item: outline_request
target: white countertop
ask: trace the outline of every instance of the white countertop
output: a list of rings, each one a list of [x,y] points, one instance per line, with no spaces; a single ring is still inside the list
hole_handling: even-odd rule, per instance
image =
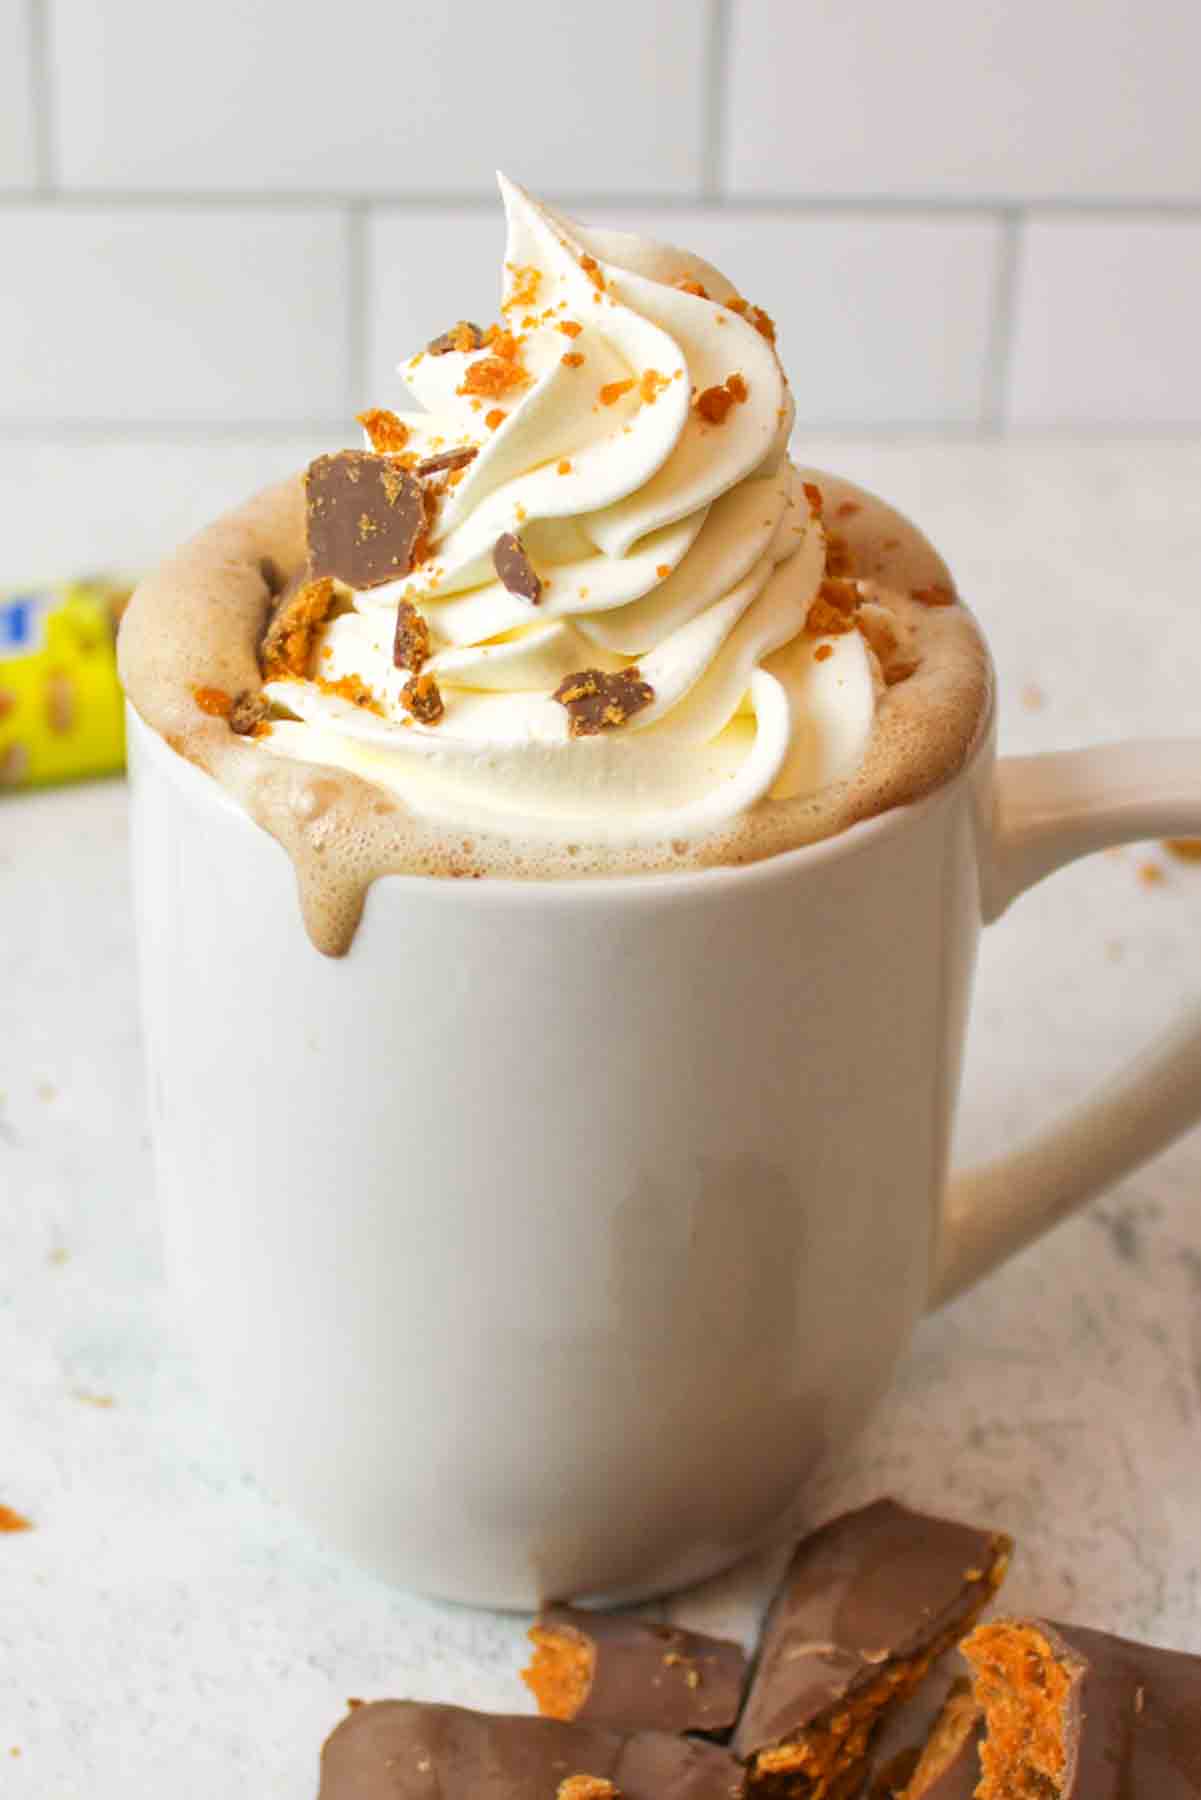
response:
[[[167,1325],[147,1146],[125,871],[125,794],[116,782],[0,801],[0,1499],[33,1518],[35,1530],[0,1538],[0,1793],[40,1800],[310,1800],[320,1742],[352,1696],[414,1695],[520,1710],[523,1620],[450,1608],[387,1589],[318,1545],[242,1475]],[[813,1518],[884,1492],[1011,1529],[1020,1545],[1006,1593],[1012,1603],[1201,1651],[1197,1497],[1201,1481],[1201,1135],[1197,1132],[922,1329],[875,1424],[812,1492]],[[1197,731],[1201,628],[1201,444],[865,445],[850,441],[808,449],[912,509],[948,553],[994,644],[1001,673],[1003,741],[1023,752],[1105,737]],[[1024,901],[987,936],[959,1132],[965,1154],[1008,1145],[1113,1067],[1200,985],[1201,867],[1135,848],[1082,863]],[[672,1602],[672,1617],[748,1636],[780,1559],[773,1556]],[[100,454],[44,452],[47,521],[72,459]],[[124,478],[148,445],[110,459]]]

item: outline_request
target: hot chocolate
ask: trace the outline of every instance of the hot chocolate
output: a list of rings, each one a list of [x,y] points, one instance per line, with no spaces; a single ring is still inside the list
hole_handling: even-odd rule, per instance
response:
[[[386,872],[549,879],[744,863],[803,845],[928,792],[965,764],[991,703],[988,653],[940,558],[914,526],[861,489],[787,460],[793,410],[769,319],[705,262],[666,245],[576,226],[502,181],[509,231],[500,324],[453,324],[401,367],[424,411],[362,414],[368,447],[328,456],[205,530],[138,591],[121,634],[121,668],[132,704],[172,746],[210,772],[292,856],[313,941],[332,954],[349,945],[370,882]]]

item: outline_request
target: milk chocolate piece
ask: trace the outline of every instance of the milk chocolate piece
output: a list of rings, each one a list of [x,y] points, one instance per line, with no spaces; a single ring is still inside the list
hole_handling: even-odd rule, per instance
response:
[[[411,572],[415,550],[426,523],[425,496],[420,482],[391,457],[370,452],[344,451],[316,458],[305,473],[306,521],[310,576],[331,577],[356,590],[370,589]]]
[[[253,690],[244,690],[235,697],[228,716],[229,728],[238,735],[252,735],[257,726],[265,721],[269,714],[269,706],[263,695]]]
[[[332,578],[309,579],[302,570],[283,590],[275,604],[259,647],[260,666],[266,679],[305,678],[308,672],[319,630],[338,610],[340,603]]]
[[[1091,1629],[1032,1618],[1002,1618],[978,1628],[962,1647],[972,1668],[975,1697],[985,1712],[986,1733],[980,1752],[983,1776],[977,1791],[981,1800],[1037,1799],[1042,1800],[1196,1800],[1201,1794],[1201,1657],[1153,1647]]]
[[[1005,1536],[919,1513],[886,1499],[834,1520],[799,1545],[768,1618],[755,1677],[733,1743],[747,1761],[752,1793],[795,1800],[825,1800],[833,1781],[862,1768],[868,1743],[877,1726],[918,1685],[930,1666],[972,1623],[1003,1578],[1012,1546]]]
[[[919,1687],[891,1712],[871,1740],[869,1770],[862,1792],[862,1800],[889,1800],[906,1792],[930,1739],[938,1732],[940,1718],[952,1695],[971,1695],[967,1665],[955,1649],[936,1661]],[[975,1780],[980,1775],[977,1762]],[[979,1713],[972,1701],[973,1714]]]
[[[641,676],[636,665],[614,674],[595,669],[583,670],[565,677],[554,692],[553,698],[562,703],[568,712],[570,734],[574,737],[592,735],[620,725],[653,701],[655,691]]]
[[[441,691],[435,677],[428,673],[414,675],[402,690],[399,697],[406,712],[418,722],[426,725],[435,723],[444,715],[445,707]]]
[[[894,1793],[902,1800],[973,1800],[981,1774],[980,1749],[984,1731],[983,1716],[966,1680],[953,1687],[920,1754],[916,1757],[912,1773],[906,1785],[880,1790],[881,1800],[890,1800]]]
[[[522,1677],[546,1717],[611,1726],[618,1729],[714,1733],[726,1731],[735,1723],[746,1674],[746,1657],[738,1644],[625,1614],[607,1614],[557,1607],[546,1610],[529,1632],[536,1653]]]
[[[477,350],[483,346],[484,338],[481,328],[471,321],[461,320],[449,330],[436,337],[427,344],[428,353],[437,356],[454,351],[467,352]]]
[[[419,673],[430,654],[431,645],[428,623],[415,605],[407,600],[402,600],[398,606],[393,649],[393,666]]]
[[[323,1746],[318,1800],[541,1800],[554,1800],[563,1780],[580,1774],[611,1782],[625,1800],[740,1800],[744,1773],[731,1754],[710,1743],[654,1732],[625,1734],[575,1723],[519,1716],[484,1714],[452,1706],[408,1701],[383,1701],[357,1707],[340,1723]]]
[[[415,473],[424,476],[443,471],[466,467],[478,454],[478,448],[467,446],[442,451],[417,462]]]
[[[542,583],[529,560],[519,539],[511,533],[504,533],[496,541],[493,551],[493,563],[498,577],[508,591],[535,604],[541,601]]]

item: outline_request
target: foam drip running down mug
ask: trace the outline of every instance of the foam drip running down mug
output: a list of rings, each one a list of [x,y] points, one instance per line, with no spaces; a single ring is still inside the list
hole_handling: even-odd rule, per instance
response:
[[[155,1158],[174,1298],[231,1432],[262,1481],[329,1540],[390,1580],[464,1602],[526,1608],[552,1597],[636,1598],[703,1579],[789,1529],[806,1477],[868,1417],[917,1321],[1201,1117],[1201,1014],[1063,1122],[999,1163],[949,1176],[948,1155],[978,935],[1015,897],[1063,863],[1112,843],[1201,831],[1201,742],[1135,744],[996,762],[988,655],[935,553],[904,519],[828,476],[804,484],[783,457],[792,415],[773,352],[717,272],[666,247],[581,232],[510,189],[510,337],[464,328],[428,377],[451,409],[500,344],[510,412],[387,416],[412,465],[450,441],[466,475],[427,498],[444,532],[421,604],[445,712],[405,722],[391,645],[409,587],[350,580],[315,661],[269,676],[270,734],[240,737],[217,701],[261,683],[256,647],[277,583],[303,562],[306,508],[298,480],[260,497],[188,545],[131,603],[120,645],[130,709],[133,865]],[[544,820],[585,793],[595,807],[596,868],[574,877],[563,839],[507,875],[503,804]],[[622,703],[591,739],[565,723],[583,645]],[[510,494],[520,591],[471,563]],[[582,523],[538,528],[575,479],[593,483]],[[632,500],[600,503],[631,444],[646,462]],[[664,850],[630,836],[640,804],[677,822]],[[533,455],[522,444],[568,419],[582,447]],[[590,371],[605,382],[592,404],[540,402]],[[834,578],[827,516],[847,516],[848,568]],[[729,371],[721,405],[697,409],[704,368]],[[613,384],[619,334],[627,359],[654,353],[655,368]],[[403,830],[407,866],[381,873],[390,833]],[[646,507],[627,545],[613,507]],[[486,879],[447,878],[474,855]],[[364,452],[355,481],[385,467]]]

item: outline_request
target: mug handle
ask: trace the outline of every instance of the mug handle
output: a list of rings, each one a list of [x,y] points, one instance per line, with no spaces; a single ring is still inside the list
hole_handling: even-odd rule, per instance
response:
[[[1165,1146],[1201,1117],[1201,1007],[1199,1002],[1171,1029],[1104,1085],[1095,1096],[1016,1151],[953,1175],[948,1186],[929,1306],[940,1307]],[[982,847],[982,894],[985,923],[993,922],[1023,892],[1066,863],[1107,846],[1165,836],[1201,834],[1201,740],[1133,742],[1074,751],[1004,759],[997,766],[992,817],[985,820]]]

